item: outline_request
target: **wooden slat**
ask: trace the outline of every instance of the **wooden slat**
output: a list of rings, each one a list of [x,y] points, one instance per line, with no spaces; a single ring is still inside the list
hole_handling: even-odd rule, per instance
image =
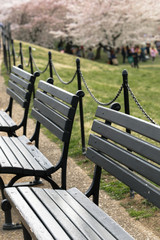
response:
[[[38,87],[39,88],[44,91],[49,93],[60,99],[73,106],[76,106],[78,101],[78,97],[77,96],[62,89],[48,83],[43,81],[40,81]]]
[[[106,120],[120,125],[126,128],[134,131],[159,142],[160,142],[160,126],[150,123],[135,117],[119,112],[116,111],[111,109],[100,106],[97,108],[96,115],[96,116]]]
[[[44,219],[46,219],[47,223],[47,225],[44,224],[50,233],[53,237],[53,238],[61,240],[70,239],[60,225],[53,217],[49,211],[45,208],[41,201],[41,200],[38,199],[30,188],[26,187],[20,187],[22,188],[18,188],[19,192],[23,195],[26,200],[31,207],[32,209],[33,207],[34,211],[40,220],[40,221],[44,222]],[[34,224],[36,225],[35,222]]]
[[[122,167],[122,166],[108,158],[95,151],[94,149],[88,148],[87,151],[86,156],[93,162],[97,165],[103,166],[104,169],[119,180],[128,186],[136,192],[138,193],[156,206],[160,208],[160,192],[158,188],[138,176],[128,169]]]
[[[47,170],[51,168],[53,168],[53,166],[51,162],[40,152],[41,151],[34,146],[36,145],[34,145],[29,141],[27,137],[23,135],[23,136],[18,137],[18,139],[30,153],[31,153],[38,163],[42,168],[43,170]],[[14,140],[16,140],[15,138]]]
[[[40,221],[38,216],[33,212],[29,205],[18,191],[17,189],[13,187],[14,188],[7,188],[3,191],[5,191],[5,195],[9,200],[11,204],[14,208],[15,204],[16,206],[15,210],[18,215],[20,218],[23,224],[30,233],[33,233],[31,234],[35,239],[44,240],[52,240],[54,239],[52,235],[49,233],[44,224]]]
[[[59,206],[59,203],[57,206],[57,200],[56,202],[50,197],[50,193],[48,196],[47,189],[37,188],[32,188],[32,189],[36,195],[43,203],[48,210],[49,210],[53,217],[54,219],[55,217],[56,221],[60,222],[60,223],[62,227],[67,233],[71,238],[71,239],[75,239],[75,235],[76,237],[76,239],[80,239],[83,240],[87,238],[83,235],[83,233],[79,231],[75,225],[75,223],[71,221]],[[48,219],[44,219],[45,225],[47,225]],[[61,198],[60,200],[62,201]]]
[[[1,159],[5,157],[2,155],[5,155],[7,159],[10,163],[11,169],[8,169],[9,172],[18,173],[20,173],[26,175],[32,175],[36,176],[40,175],[42,176],[47,174],[47,172],[52,173],[53,171],[53,166],[50,162],[34,145],[30,144],[29,140],[24,136],[18,137],[11,137],[9,138],[5,136],[0,138],[0,146],[2,149],[3,153],[0,157]],[[8,170],[5,168],[0,171],[5,173]]]
[[[69,132],[65,132],[60,128],[56,125],[54,124],[46,118],[41,114],[34,109],[32,109],[32,115],[35,119],[41,123],[49,130],[54,134],[61,140],[63,141],[67,141],[68,138],[69,140],[69,134],[70,136]]]
[[[94,239],[95,239],[93,234],[93,238],[91,236],[91,232],[94,231],[100,238],[105,240],[106,239],[111,240],[115,239],[113,235],[106,230],[96,219],[96,218],[92,216],[88,210],[83,205],[79,204],[79,202],[75,200],[72,196],[65,191],[57,190],[56,191],[70,207],[82,218],[84,222],[86,222],[88,226],[87,227],[89,230],[89,235],[90,239]],[[77,227],[79,227],[79,224],[77,224]],[[91,227],[92,231],[90,229]],[[76,225],[76,220],[75,223]],[[85,232],[84,233],[85,235]]]
[[[125,150],[126,149],[121,148],[106,140],[95,135],[91,134],[89,138],[89,145],[95,148],[103,153],[107,154],[110,157],[116,160],[122,164],[136,172],[149,179],[155,183],[159,185],[160,185],[160,177],[159,179],[160,173],[160,168],[157,166],[153,165],[149,162],[146,161],[138,156],[135,155],[130,152]]]
[[[21,136],[20,139],[15,137],[12,137],[12,140],[16,146],[19,151],[24,155],[26,159],[30,164],[31,165],[33,170],[32,169],[32,174],[36,176],[36,170],[38,174],[39,171],[43,171],[44,169],[41,165],[36,158],[37,155],[36,150],[34,146],[30,145],[30,152],[28,147],[27,149],[27,144],[25,145],[23,145],[21,141],[20,142]],[[23,172],[25,175],[25,171],[29,171],[30,170],[26,168],[25,167]],[[34,169],[35,171],[33,171]],[[28,145],[29,147],[29,144]],[[20,160],[21,162],[21,159]]]
[[[88,224],[88,223],[83,220],[80,215],[81,215],[81,212],[77,213],[73,207],[71,206],[70,206],[69,202],[65,200],[60,196],[59,192],[51,189],[46,189],[47,193],[65,214],[75,225],[86,237],[86,238],[91,240],[92,239],[97,240],[95,239],[100,239],[100,235],[99,237],[95,232],[94,229],[91,228]],[[67,197],[67,192],[65,191],[61,191],[64,192]]]
[[[20,164],[17,160],[16,156],[14,154],[7,145],[3,139],[3,137],[0,137],[0,146],[5,156],[6,156],[12,167],[13,168],[8,169],[8,173],[12,173],[13,172],[21,169],[21,165]],[[2,168],[1,171],[2,172],[7,170]]]
[[[4,172],[5,167],[7,169],[11,167],[11,165],[4,153],[1,148],[0,146],[0,171],[1,173],[1,169],[2,167]]]
[[[86,211],[87,211],[106,229],[117,239],[122,240],[133,240],[133,238],[119,225],[108,215],[100,208],[86,197],[85,195],[76,188],[72,188],[68,190],[69,194],[71,194],[72,197],[76,199],[76,201],[84,207]],[[108,239],[107,236],[106,239]]]
[[[20,164],[22,169],[25,168],[27,172],[27,169],[32,169],[33,171],[33,169],[25,157],[25,153],[24,151],[22,155],[22,153],[19,149],[15,143],[14,139],[15,141],[15,139],[18,140],[17,138],[13,137],[3,137],[3,139],[13,153],[14,153],[17,160]]]
[[[73,119],[75,113],[75,109],[67,105],[62,102],[61,102],[57,99],[56,99],[53,97],[46,94],[45,93],[38,90],[36,92],[36,98],[49,106],[53,108],[65,116],[71,119]]]
[[[1,126],[4,127],[9,127],[9,125],[5,119],[4,119],[2,115],[1,117],[1,112],[3,111],[0,111],[0,128]]]
[[[92,130],[102,135],[103,137],[108,138],[133,151],[159,164],[160,164],[160,157],[159,159],[160,153],[160,148],[157,147],[151,144],[133,136],[133,135],[127,133],[115,128],[111,126],[101,122],[97,120],[94,120],[92,128]]]
[[[55,110],[48,107],[39,101],[38,102],[35,98],[34,100],[34,106],[36,109],[37,110],[44,116],[50,120],[62,129],[65,130],[70,131],[72,124],[72,122],[68,119],[64,118],[62,115],[58,114]]]
[[[13,82],[11,81],[9,81],[8,86],[11,90],[15,92],[15,94],[19,95],[24,99],[28,99],[29,93],[30,92],[27,92],[22,88]]]
[[[24,70],[18,67],[14,66],[13,66],[11,70],[11,72],[16,74],[29,81],[33,76],[33,75],[28,72],[27,72]]]
[[[24,102],[24,99],[23,99],[19,96],[16,94],[15,93],[15,92],[8,88],[7,89],[7,93],[18,103],[24,108],[27,106],[25,105],[29,105],[28,104],[26,100]]]
[[[0,125],[2,125],[2,127],[12,127],[16,126],[16,124],[13,120],[6,112],[2,111],[0,111]]]
[[[24,80],[16,75],[15,75],[12,73],[11,72],[9,79],[10,77],[10,80],[18,84],[24,88],[24,89],[29,90],[31,85],[30,82],[28,82]]]

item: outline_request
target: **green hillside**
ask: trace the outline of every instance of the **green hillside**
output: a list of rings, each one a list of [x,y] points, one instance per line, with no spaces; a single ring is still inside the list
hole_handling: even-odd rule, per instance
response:
[[[148,115],[158,124],[160,123],[160,58],[158,55],[154,63],[150,60],[145,63],[140,63],[140,69],[133,68],[128,64],[122,64],[120,60],[119,66],[108,65],[106,55],[102,52],[102,58],[104,62],[91,61],[83,58],[80,59],[81,69],[84,79],[89,89],[98,101],[104,103],[110,102],[116,95],[122,84],[122,72],[125,68],[128,72],[129,85],[137,99]],[[52,51],[52,60],[57,72],[63,81],[67,82],[71,80],[76,70],[76,56],[61,53],[41,47],[22,42],[22,46],[24,59],[24,69],[30,71],[30,67],[26,67],[29,57],[29,46],[32,46],[32,54],[37,67],[42,71],[44,70],[48,62],[48,51]],[[84,117],[86,144],[88,141],[88,137],[96,109],[98,104],[90,95],[82,80],[82,88],[85,93],[85,97],[83,99]],[[79,117],[79,112],[77,112],[76,119],[74,125],[70,149],[70,155],[78,155],[82,153],[81,144],[81,139]],[[77,90],[77,76],[73,82],[67,85],[60,82],[60,81],[53,71],[54,80],[54,84],[75,94]],[[143,119],[147,120],[147,119],[138,107],[130,94],[130,111],[132,115],[137,116]],[[20,62],[20,58],[18,57],[19,49],[19,42],[15,40],[16,64],[17,66]],[[123,90],[117,100],[121,105],[121,111],[124,111],[124,101]],[[49,69],[37,79],[36,86],[37,86],[39,79],[46,80],[49,76]],[[35,66],[33,71],[36,71]],[[121,59],[120,55],[118,59]]]

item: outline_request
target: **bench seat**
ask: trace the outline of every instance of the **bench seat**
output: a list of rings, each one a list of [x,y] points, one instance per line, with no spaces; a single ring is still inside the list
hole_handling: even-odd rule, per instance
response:
[[[5,112],[1,110],[0,113],[0,131],[7,132],[8,130],[9,128],[11,132],[15,132],[17,125],[13,119]]]
[[[10,137],[4,136],[0,137],[0,147],[1,145],[0,154],[1,158],[0,167],[0,173],[17,174],[25,176],[31,175],[32,176],[41,176],[41,177],[50,175],[53,171],[53,166],[51,162],[46,158],[36,146],[32,144],[30,140],[24,135],[23,136],[17,137]]]
[[[44,239],[42,240],[58,239],[62,240],[69,239],[88,239],[93,240],[100,239],[111,240],[118,239],[125,240],[133,239],[133,238],[95,204],[76,188],[72,188],[66,191],[61,189],[59,190],[37,188],[21,187],[17,188],[14,187],[10,188],[6,188],[5,193],[6,197],[7,197],[12,205],[16,205],[16,209],[21,221],[24,226],[29,232],[33,239]]]

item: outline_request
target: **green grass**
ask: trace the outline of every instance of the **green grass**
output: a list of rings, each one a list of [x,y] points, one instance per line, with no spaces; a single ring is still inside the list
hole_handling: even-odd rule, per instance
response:
[[[108,103],[115,97],[122,84],[122,72],[125,68],[128,72],[129,85],[134,94],[141,105],[147,113],[156,123],[160,123],[160,97],[159,93],[160,89],[160,72],[159,74],[160,61],[159,56],[153,64],[150,59],[147,63],[140,63],[140,69],[131,68],[129,64],[124,65],[120,63],[119,66],[112,66],[107,64],[107,59],[105,54],[102,50],[102,56],[103,62],[90,61],[90,60],[80,58],[81,70],[88,87],[94,95],[97,100],[103,103]],[[57,71],[60,77],[66,82],[71,80],[76,70],[76,57],[68,54],[63,54],[53,50],[49,50],[41,47],[22,42],[23,55],[26,63],[28,63],[29,52],[28,50],[29,46],[32,46],[32,54],[37,65],[40,70],[43,70],[47,64],[48,60],[48,51],[52,51],[52,60]],[[82,90],[86,93],[83,99],[84,119],[86,144],[87,142],[95,112],[98,104],[94,101],[88,92],[82,81]],[[76,115],[70,147],[70,156],[81,155],[81,141],[79,117],[79,110]],[[76,94],[77,88],[77,77],[70,85],[65,85],[61,83],[54,73],[54,84]],[[131,114],[141,118],[147,120],[138,107],[130,95],[130,110]],[[36,87],[40,79],[46,80],[49,76],[49,70],[48,70],[38,78],[36,82]],[[123,91],[117,100],[121,105],[122,109],[121,111],[124,111],[124,106]],[[19,42],[15,40],[15,50],[18,55],[19,50]],[[17,58],[17,66],[20,62],[20,58]],[[24,69],[30,71],[30,68],[24,66]],[[121,59],[120,55],[118,59]]]
[[[137,200],[133,199],[125,203],[120,204],[126,209],[130,216],[136,219],[137,220],[141,219],[142,218],[146,218],[153,217],[156,212],[157,210],[158,212],[158,208],[154,206],[146,200],[141,199],[139,200]]]
[[[147,208],[147,210],[143,209],[144,210],[139,210],[131,208],[126,210],[128,211],[128,212],[130,216],[136,218],[136,220],[139,220],[141,218],[147,218],[153,216],[154,210],[150,211],[149,212]]]
[[[102,59],[98,62],[81,58],[80,61],[81,67],[81,71],[88,87],[94,95],[97,100],[103,103],[108,103],[115,97],[122,84],[122,72],[125,68],[128,72],[128,77],[129,85],[139,102],[149,116],[158,124],[160,124],[160,56],[157,57],[153,64],[150,60],[144,63],[140,63],[140,69],[132,68],[128,63],[124,64],[121,63],[121,56],[119,56],[119,66],[108,65],[106,56],[102,51]],[[42,47],[23,42],[22,44],[23,48],[23,54],[25,59],[25,63],[28,63],[29,52],[28,50],[29,46],[32,46],[32,53],[37,66],[40,70],[44,70],[48,62],[48,51],[52,51],[52,60],[57,71],[60,77],[66,82],[71,80],[76,70],[76,57],[68,54],[63,54],[53,50],[49,50]],[[80,159],[79,163],[82,167],[88,163],[82,155],[81,136],[80,132],[79,109],[78,110],[75,119],[71,140],[69,152],[69,155],[76,159]],[[85,133],[86,147],[87,145],[88,139],[92,123],[95,113],[98,104],[94,101],[88,92],[83,82],[82,83],[82,89],[85,94],[83,102]],[[119,182],[112,179],[112,177],[107,180],[107,185],[102,179],[101,187],[116,199],[123,199],[129,191],[128,188]],[[54,72],[54,84],[75,94],[77,90],[77,78],[71,84],[67,85],[62,84],[56,76]],[[130,95],[129,94],[130,108],[130,113],[137,117],[147,120]],[[123,91],[116,101],[121,104],[121,111],[124,112],[124,100]],[[45,80],[49,77],[49,70],[48,70],[38,78],[36,82],[36,89],[40,79]],[[131,215],[135,215],[139,218],[138,214],[145,216],[145,213],[137,213],[133,210],[129,210]],[[15,40],[15,48],[17,55],[19,51],[19,42]],[[4,65],[2,71],[7,83],[8,77],[5,72]],[[16,61],[16,65],[20,64],[20,60],[17,56]],[[48,132],[45,133],[53,140],[56,141],[56,139],[52,138]],[[30,71],[30,67],[24,66],[24,69]],[[35,67],[33,71],[36,71]]]
[[[117,180],[113,180],[113,179],[110,181],[106,181],[102,180],[101,183],[101,189],[105,190],[111,197],[117,200],[119,200],[124,199],[129,192],[129,187],[128,187],[124,184],[121,182]]]

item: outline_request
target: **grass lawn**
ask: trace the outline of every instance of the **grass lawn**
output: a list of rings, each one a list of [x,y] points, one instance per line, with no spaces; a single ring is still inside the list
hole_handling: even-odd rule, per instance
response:
[[[131,67],[128,63],[122,64],[122,59],[119,55],[119,65],[117,66],[107,65],[107,57],[102,50],[102,57],[103,61],[98,62],[80,58],[81,69],[85,82],[92,93],[99,102],[106,103],[110,102],[116,95],[122,84],[122,73],[125,68],[128,73],[128,78],[129,86],[142,107],[151,118],[158,124],[160,124],[160,58],[158,55],[154,63],[150,60],[144,63],[140,62],[139,69]],[[48,62],[48,51],[51,51],[52,55],[52,60],[57,72],[63,81],[67,82],[71,80],[76,70],[76,56],[61,53],[38,46],[32,45],[28,43],[22,42],[22,46],[24,59],[24,69],[30,71],[30,68],[26,66],[29,58],[29,46],[32,46],[32,54],[38,68],[42,71],[44,70]],[[81,137],[80,130],[79,111],[78,111],[75,119],[71,141],[69,155],[78,160],[78,164],[84,166],[88,170],[88,174],[90,174],[90,166],[84,156],[82,156]],[[88,138],[95,113],[98,104],[90,95],[83,82],[82,83],[82,89],[86,95],[83,99],[84,122],[86,145],[87,147]],[[104,185],[104,180],[102,180],[102,188],[109,192],[113,196],[118,199],[123,199],[122,193],[123,191],[125,197],[129,190],[124,189],[124,185],[120,186],[111,176],[106,176],[103,178],[107,178],[108,186]],[[68,85],[62,84],[57,77],[53,71],[54,79],[54,84],[75,94],[77,90],[77,78],[75,78],[73,82]],[[130,108],[130,113],[135,116],[147,120],[147,119],[138,107],[132,97],[129,94]],[[123,90],[116,101],[121,104],[121,111],[124,111],[124,101]],[[36,82],[36,87],[40,79],[45,80],[49,77],[49,69],[39,77]],[[15,50],[18,56],[19,48],[19,42],[15,40]],[[20,58],[16,57],[16,65],[20,64]],[[33,71],[37,71],[35,67]],[[119,193],[116,192],[118,188]],[[50,137],[49,133],[46,134]],[[8,79],[6,75],[6,81]]]
[[[106,103],[110,102],[116,95],[122,84],[122,73],[125,68],[128,73],[128,79],[129,85],[132,91],[141,105],[149,116],[158,124],[160,123],[160,97],[159,93],[160,89],[160,58],[158,55],[154,63],[150,60],[144,63],[140,63],[140,69],[132,68],[128,63],[124,64],[121,63],[121,56],[119,56],[119,66],[108,65],[105,53],[102,50],[102,56],[103,62],[98,62],[80,58],[81,71],[88,87],[92,93],[99,102]],[[44,70],[48,62],[48,51],[51,51],[52,55],[52,60],[57,72],[63,81],[67,82],[71,80],[76,70],[76,56],[61,53],[41,47],[22,42],[22,46],[24,59],[24,69],[30,71],[30,67],[26,67],[29,57],[29,46],[32,46],[32,54],[38,68],[42,71]],[[85,97],[83,99],[84,121],[86,144],[87,142],[91,126],[98,103],[91,97],[82,80],[82,89],[85,93]],[[77,113],[72,136],[70,150],[70,155],[74,156],[81,154],[81,141],[79,117],[79,113]],[[72,92],[76,94],[77,88],[77,78],[75,78],[73,82],[67,85],[61,83],[53,71],[54,81],[55,85]],[[130,106],[130,113],[133,115],[141,118],[147,120],[147,119],[138,107],[132,97],[129,94]],[[124,101],[123,90],[117,100],[121,105],[121,111],[124,111]],[[36,86],[37,86],[39,79],[46,80],[49,76],[49,69],[37,79]],[[19,42],[15,40],[15,50],[18,56],[19,48]],[[20,58],[16,57],[16,65],[20,64]],[[35,66],[33,71],[36,71]]]

